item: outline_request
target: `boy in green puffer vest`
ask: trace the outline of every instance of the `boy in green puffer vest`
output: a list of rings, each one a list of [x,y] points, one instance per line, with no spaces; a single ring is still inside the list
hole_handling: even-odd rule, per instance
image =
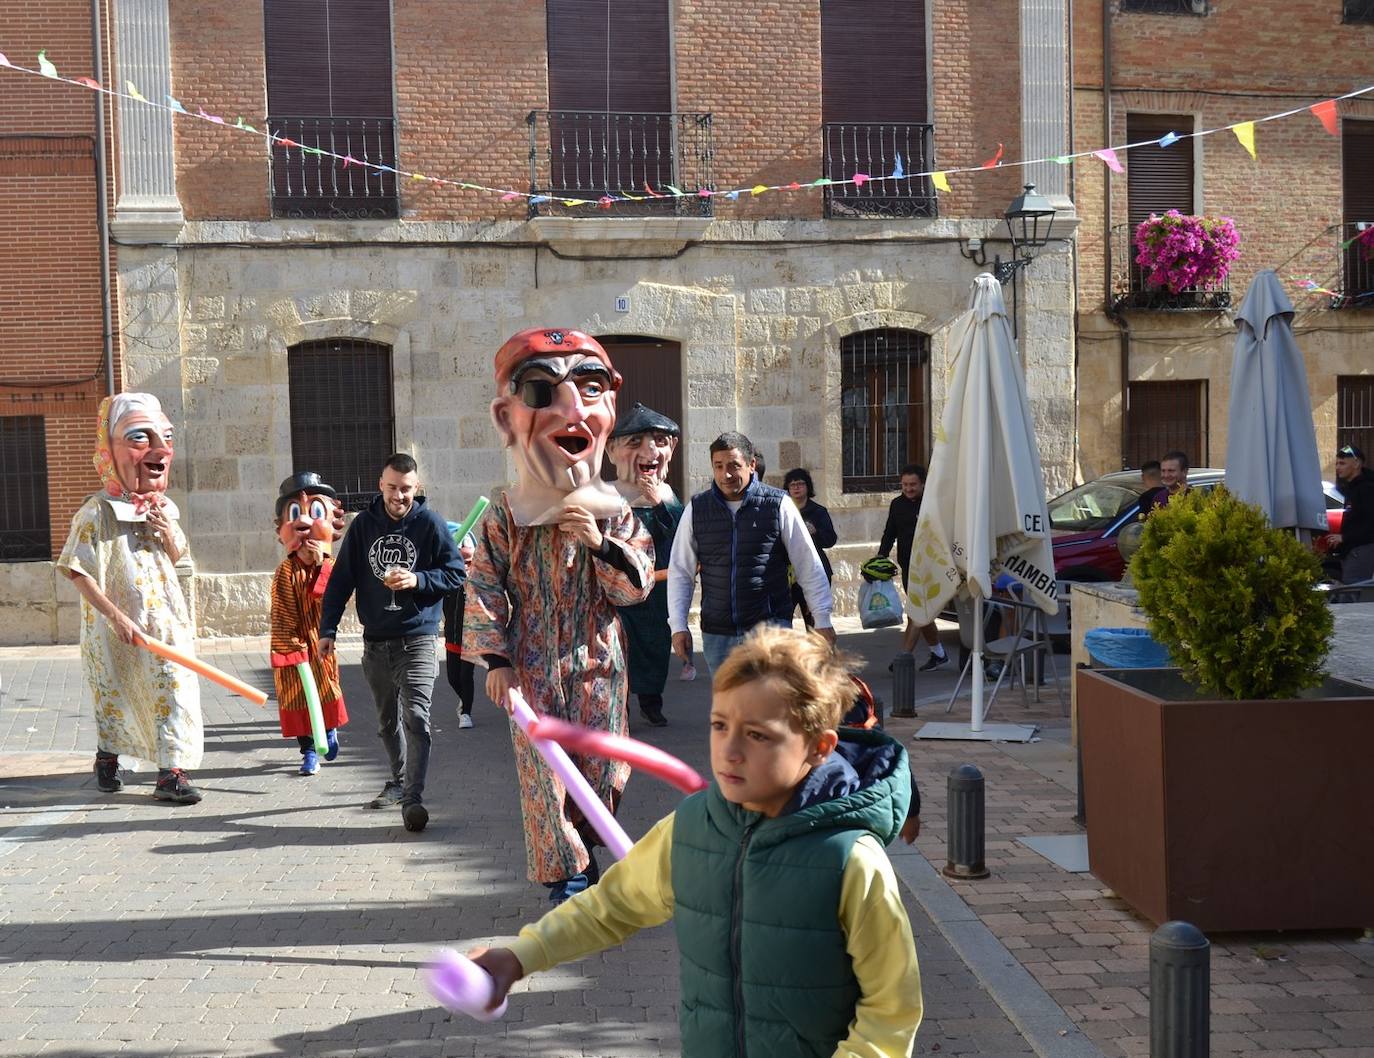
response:
[[[918,966],[910,926],[885,849],[906,819],[911,787],[904,747],[881,732],[836,727],[853,699],[852,664],[816,634],[760,625],[715,673],[710,721],[713,782],[708,789],[689,797],[589,888],[523,930],[512,946],[469,953],[495,979],[494,1009],[516,979],[621,943],[638,930],[674,919],[682,963],[680,1022],[683,1058],[775,1058],[782,1055],[851,1058],[911,1055],[923,1008]]]

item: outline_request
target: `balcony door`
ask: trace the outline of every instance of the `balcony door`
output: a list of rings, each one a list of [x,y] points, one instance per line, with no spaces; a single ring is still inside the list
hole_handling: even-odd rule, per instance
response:
[[[858,172],[881,178],[897,171],[922,172],[934,163],[929,119],[926,8],[925,0],[824,0],[820,3],[824,176],[847,182]],[[935,215],[934,192],[927,178],[890,180],[825,189],[827,216]]]
[[[1362,233],[1374,225],[1374,121],[1346,120],[1342,124],[1343,202],[1343,290],[1347,304],[1363,306],[1374,305],[1374,249],[1362,239]]]
[[[657,189],[676,182],[677,142],[673,116],[669,0],[546,0],[550,110],[547,117],[547,172],[535,181],[553,192],[583,198],[626,193],[644,194],[645,185]]]
[[[272,146],[272,203],[274,215],[348,219],[397,217],[399,212],[395,174],[347,163],[345,158],[396,167],[391,41],[391,0],[264,0],[264,37],[269,130],[295,146]]]

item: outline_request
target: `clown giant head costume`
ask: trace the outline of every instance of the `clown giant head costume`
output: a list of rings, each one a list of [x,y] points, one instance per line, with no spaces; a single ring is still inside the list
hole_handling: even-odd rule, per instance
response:
[[[276,504],[276,525],[279,538],[287,550],[307,565],[315,563],[312,551],[303,546],[309,541],[317,543],[319,552],[324,556],[332,555],[332,546],[343,534],[344,511],[337,501],[337,490],[322,481],[317,473],[306,471],[297,473],[282,482]]]
[[[627,502],[636,507],[651,507],[676,498],[666,479],[672,458],[680,441],[680,426],[670,418],[637,402],[625,417],[619,419],[612,433],[608,448],[608,454],[617,471],[616,487]]]
[[[104,398],[100,406],[96,449],[93,462],[100,476],[105,495],[122,518],[142,520],[151,505],[162,506],[172,518],[177,517],[174,504],[164,498],[174,454],[171,424],[154,395],[145,393],[123,393]]]
[[[523,331],[510,338],[495,355],[495,372],[499,396],[491,404],[491,417],[506,446],[513,449],[519,480],[506,496],[518,525],[537,525],[557,521],[565,506],[582,506],[599,519],[615,516],[625,505],[618,491],[599,477],[608,436],[615,425],[616,394],[622,380],[604,348],[592,337],[579,331],[537,328]]]

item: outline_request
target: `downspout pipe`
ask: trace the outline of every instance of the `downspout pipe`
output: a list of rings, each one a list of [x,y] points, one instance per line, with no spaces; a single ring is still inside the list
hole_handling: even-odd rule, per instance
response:
[[[1115,306],[1112,270],[1113,254],[1112,237],[1113,199],[1111,173],[1104,169],[1104,260],[1103,264],[1104,296],[1107,318],[1116,324],[1120,330],[1119,370],[1120,382],[1120,466],[1125,470],[1129,433],[1129,414],[1128,409],[1131,347],[1129,322]],[[1112,18],[1113,0],[1102,0],[1102,54],[1103,142],[1113,143]]]
[[[116,393],[114,358],[111,289],[110,234],[107,193],[106,109],[104,92],[93,92],[95,107],[95,132],[96,202],[100,260],[100,269],[103,353],[107,396]],[[102,0],[91,0],[92,43],[93,51],[93,76],[97,83],[104,84],[103,63],[103,40],[101,10]]]

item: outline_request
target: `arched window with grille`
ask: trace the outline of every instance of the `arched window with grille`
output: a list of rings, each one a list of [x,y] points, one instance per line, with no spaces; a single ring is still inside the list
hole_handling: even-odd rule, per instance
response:
[[[377,492],[377,483],[386,458],[395,450],[391,346],[355,339],[326,339],[300,343],[288,349],[288,361],[293,471],[314,470],[336,489],[347,511],[362,510]]]
[[[907,329],[885,328],[854,333],[841,340],[842,475],[844,492],[875,492],[897,489],[902,465],[913,462],[926,463],[929,446],[929,386],[930,340],[927,334]]]

